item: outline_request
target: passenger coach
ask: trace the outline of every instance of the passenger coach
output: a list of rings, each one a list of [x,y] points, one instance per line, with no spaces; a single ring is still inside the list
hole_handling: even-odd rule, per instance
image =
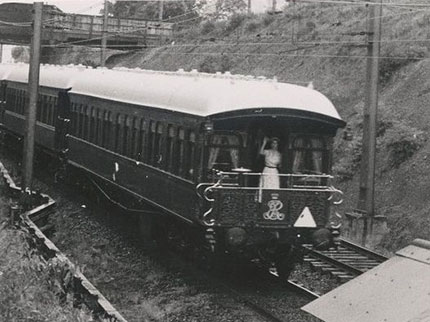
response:
[[[337,129],[345,126],[336,109],[326,97],[314,90],[269,79],[226,74],[205,74],[194,71],[165,72],[122,69],[90,69],[80,66],[41,66],[36,142],[40,148],[66,161],[68,165],[89,175],[98,187],[107,187],[104,193],[121,204],[120,195],[128,195],[128,199],[153,205],[161,214],[153,217],[153,224],[175,239],[187,240],[216,254],[238,253],[252,259],[257,259],[269,265],[275,263],[280,272],[289,273],[295,247],[305,243],[328,245],[330,241],[330,219],[333,214],[331,203],[338,201],[340,192],[331,186],[332,145]],[[12,135],[23,136],[24,112],[26,105],[28,65],[0,65],[2,111],[0,115],[2,128]],[[259,183],[265,160],[259,154],[264,137],[278,137],[282,161],[278,168],[280,188],[262,188]]]

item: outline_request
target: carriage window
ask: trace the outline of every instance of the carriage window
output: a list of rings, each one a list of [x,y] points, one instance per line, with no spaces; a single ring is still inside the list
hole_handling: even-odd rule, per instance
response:
[[[137,146],[135,159],[137,160],[144,161],[145,141],[145,128],[146,124],[144,120],[145,119],[141,119],[139,123],[139,128],[137,140],[136,144]]]
[[[93,143],[95,140],[95,135],[96,131],[95,127],[96,121],[96,109],[95,107],[91,107],[90,109],[90,113],[89,118],[90,116],[89,122],[90,120],[89,129],[89,136],[88,141]]]
[[[122,142],[123,135],[122,130],[124,119],[124,118],[121,114],[117,114],[115,128],[115,142],[114,151],[118,153],[120,153],[122,152],[122,148],[123,140]]]
[[[97,109],[96,118],[96,135],[95,142],[96,144],[101,146],[102,136],[103,118],[103,112],[99,109]]]
[[[24,92],[23,90],[19,90],[18,93],[17,107],[17,111],[19,114],[23,114],[22,111],[22,107],[24,103]]]
[[[55,116],[56,112],[56,107],[57,99],[54,97],[50,97],[50,109],[49,118],[47,123],[51,125],[54,125]]]
[[[173,170],[173,165],[174,153],[174,149],[175,131],[173,125],[169,125],[168,127],[166,143],[166,148],[165,165],[165,169],[170,172],[174,171]]]
[[[99,143],[100,145],[101,136],[101,132],[100,134],[101,128],[101,119],[102,113],[98,107],[95,111],[95,126],[94,139],[94,143],[98,145]]]
[[[81,138],[83,139],[87,139],[88,127],[88,116],[87,111],[88,107],[87,106],[83,106],[81,110],[82,115],[81,132]]]
[[[47,114],[46,116],[45,123],[47,124],[51,124],[51,121],[53,112],[53,108],[52,97],[48,96]]]
[[[213,134],[210,138],[208,143],[209,147],[208,166],[207,164],[208,169],[216,169],[224,171],[230,171],[231,169],[238,168],[239,164],[239,152],[240,144],[239,139],[236,135],[228,134]]]
[[[173,173],[181,176],[183,175],[184,163],[184,145],[185,133],[184,129],[180,128],[179,127],[177,134],[177,139],[176,143],[174,147],[174,155],[173,160],[174,158],[173,167]]]
[[[121,154],[127,156],[128,154],[128,147],[129,143],[128,141],[130,122],[130,118],[126,115],[123,120],[122,127],[122,145]]]
[[[193,178],[194,170],[195,147],[195,143],[196,139],[195,134],[194,132],[190,132],[189,137],[187,143],[185,167],[185,176],[188,180]]]
[[[322,138],[312,137],[299,137],[294,140],[293,145],[293,165],[292,167],[293,173],[320,174],[324,172],[323,165],[323,153],[325,149],[325,145]]]
[[[136,141],[138,130],[138,119],[135,117],[132,118],[130,130],[131,130],[130,136],[130,140],[128,154],[129,157],[134,158],[136,154]]]
[[[109,149],[110,147],[111,129],[112,119],[111,112],[105,111],[104,114],[103,122],[102,137],[102,141],[101,145],[106,148]]]
[[[153,164],[154,162],[154,144],[156,127],[156,123],[153,121],[151,121],[148,135],[147,152],[147,154],[146,158],[148,164]]]
[[[161,167],[164,162],[163,157],[164,159],[163,150],[164,143],[163,136],[163,126],[160,122],[159,124],[158,122],[155,135],[154,146],[154,163],[157,167]]]
[[[12,89],[7,89],[6,92],[6,110],[12,111],[12,106],[13,98]]]

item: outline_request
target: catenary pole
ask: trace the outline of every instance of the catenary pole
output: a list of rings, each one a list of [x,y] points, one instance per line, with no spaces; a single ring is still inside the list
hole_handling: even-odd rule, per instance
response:
[[[159,0],[159,21],[162,21],[163,19],[164,3],[163,3],[164,1],[163,0]]]
[[[366,97],[364,110],[363,129],[363,145],[360,178],[358,209],[364,211],[367,217],[374,217],[375,213],[375,174],[376,152],[377,109],[378,105],[378,90],[379,64],[381,32],[382,0],[376,0],[370,7],[368,37],[367,74],[366,79]]]
[[[42,24],[43,6],[43,2],[35,2],[33,6],[34,15],[33,22],[33,35],[31,43],[30,63],[29,70],[28,93],[28,104],[26,110],[25,132],[23,157],[23,186],[24,190],[31,189],[32,184],[33,170],[34,145],[36,118],[39,82],[40,60],[41,40]]]
[[[103,26],[101,44],[101,57],[100,66],[103,67],[105,66],[106,56],[107,39],[108,19],[108,1],[104,0],[104,7]]]

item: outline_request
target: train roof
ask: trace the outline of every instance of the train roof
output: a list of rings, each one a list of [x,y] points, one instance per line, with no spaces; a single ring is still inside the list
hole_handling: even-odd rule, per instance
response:
[[[71,93],[159,108],[206,117],[214,116],[218,114],[250,109],[276,108],[309,112],[323,117],[332,119],[338,126],[345,125],[334,106],[327,97],[315,90],[301,86],[278,82],[274,80],[250,76],[234,75],[227,73],[208,74],[195,71],[187,72],[180,70],[176,72],[165,72],[120,68],[112,69],[100,68],[94,69],[81,66],[66,66],[42,65],[40,75],[40,85],[59,88],[71,88]],[[9,65],[1,64],[0,69],[0,79],[4,79],[18,82],[27,82],[28,76],[28,64],[17,64]]]

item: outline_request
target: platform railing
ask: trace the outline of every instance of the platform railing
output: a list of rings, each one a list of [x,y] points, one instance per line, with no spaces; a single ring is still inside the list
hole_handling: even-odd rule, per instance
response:
[[[216,174],[217,182],[208,182],[199,184],[196,188],[196,192],[199,197],[209,203],[210,207],[202,216],[202,222],[208,226],[213,226],[215,223],[211,216],[213,209],[213,205],[216,201],[214,195],[214,191],[224,191],[240,190],[250,192],[255,192],[255,202],[261,202],[263,194],[267,191],[274,192],[278,191],[282,192],[286,191],[291,192],[300,192],[304,193],[313,192],[328,193],[327,201],[331,202],[335,205],[340,205],[343,201],[343,192],[330,184],[334,176],[323,174],[275,174],[230,172],[218,171]],[[254,186],[250,184],[250,178],[260,178],[263,176],[278,176],[282,184],[279,188],[265,188],[255,185],[256,180],[254,180]]]

